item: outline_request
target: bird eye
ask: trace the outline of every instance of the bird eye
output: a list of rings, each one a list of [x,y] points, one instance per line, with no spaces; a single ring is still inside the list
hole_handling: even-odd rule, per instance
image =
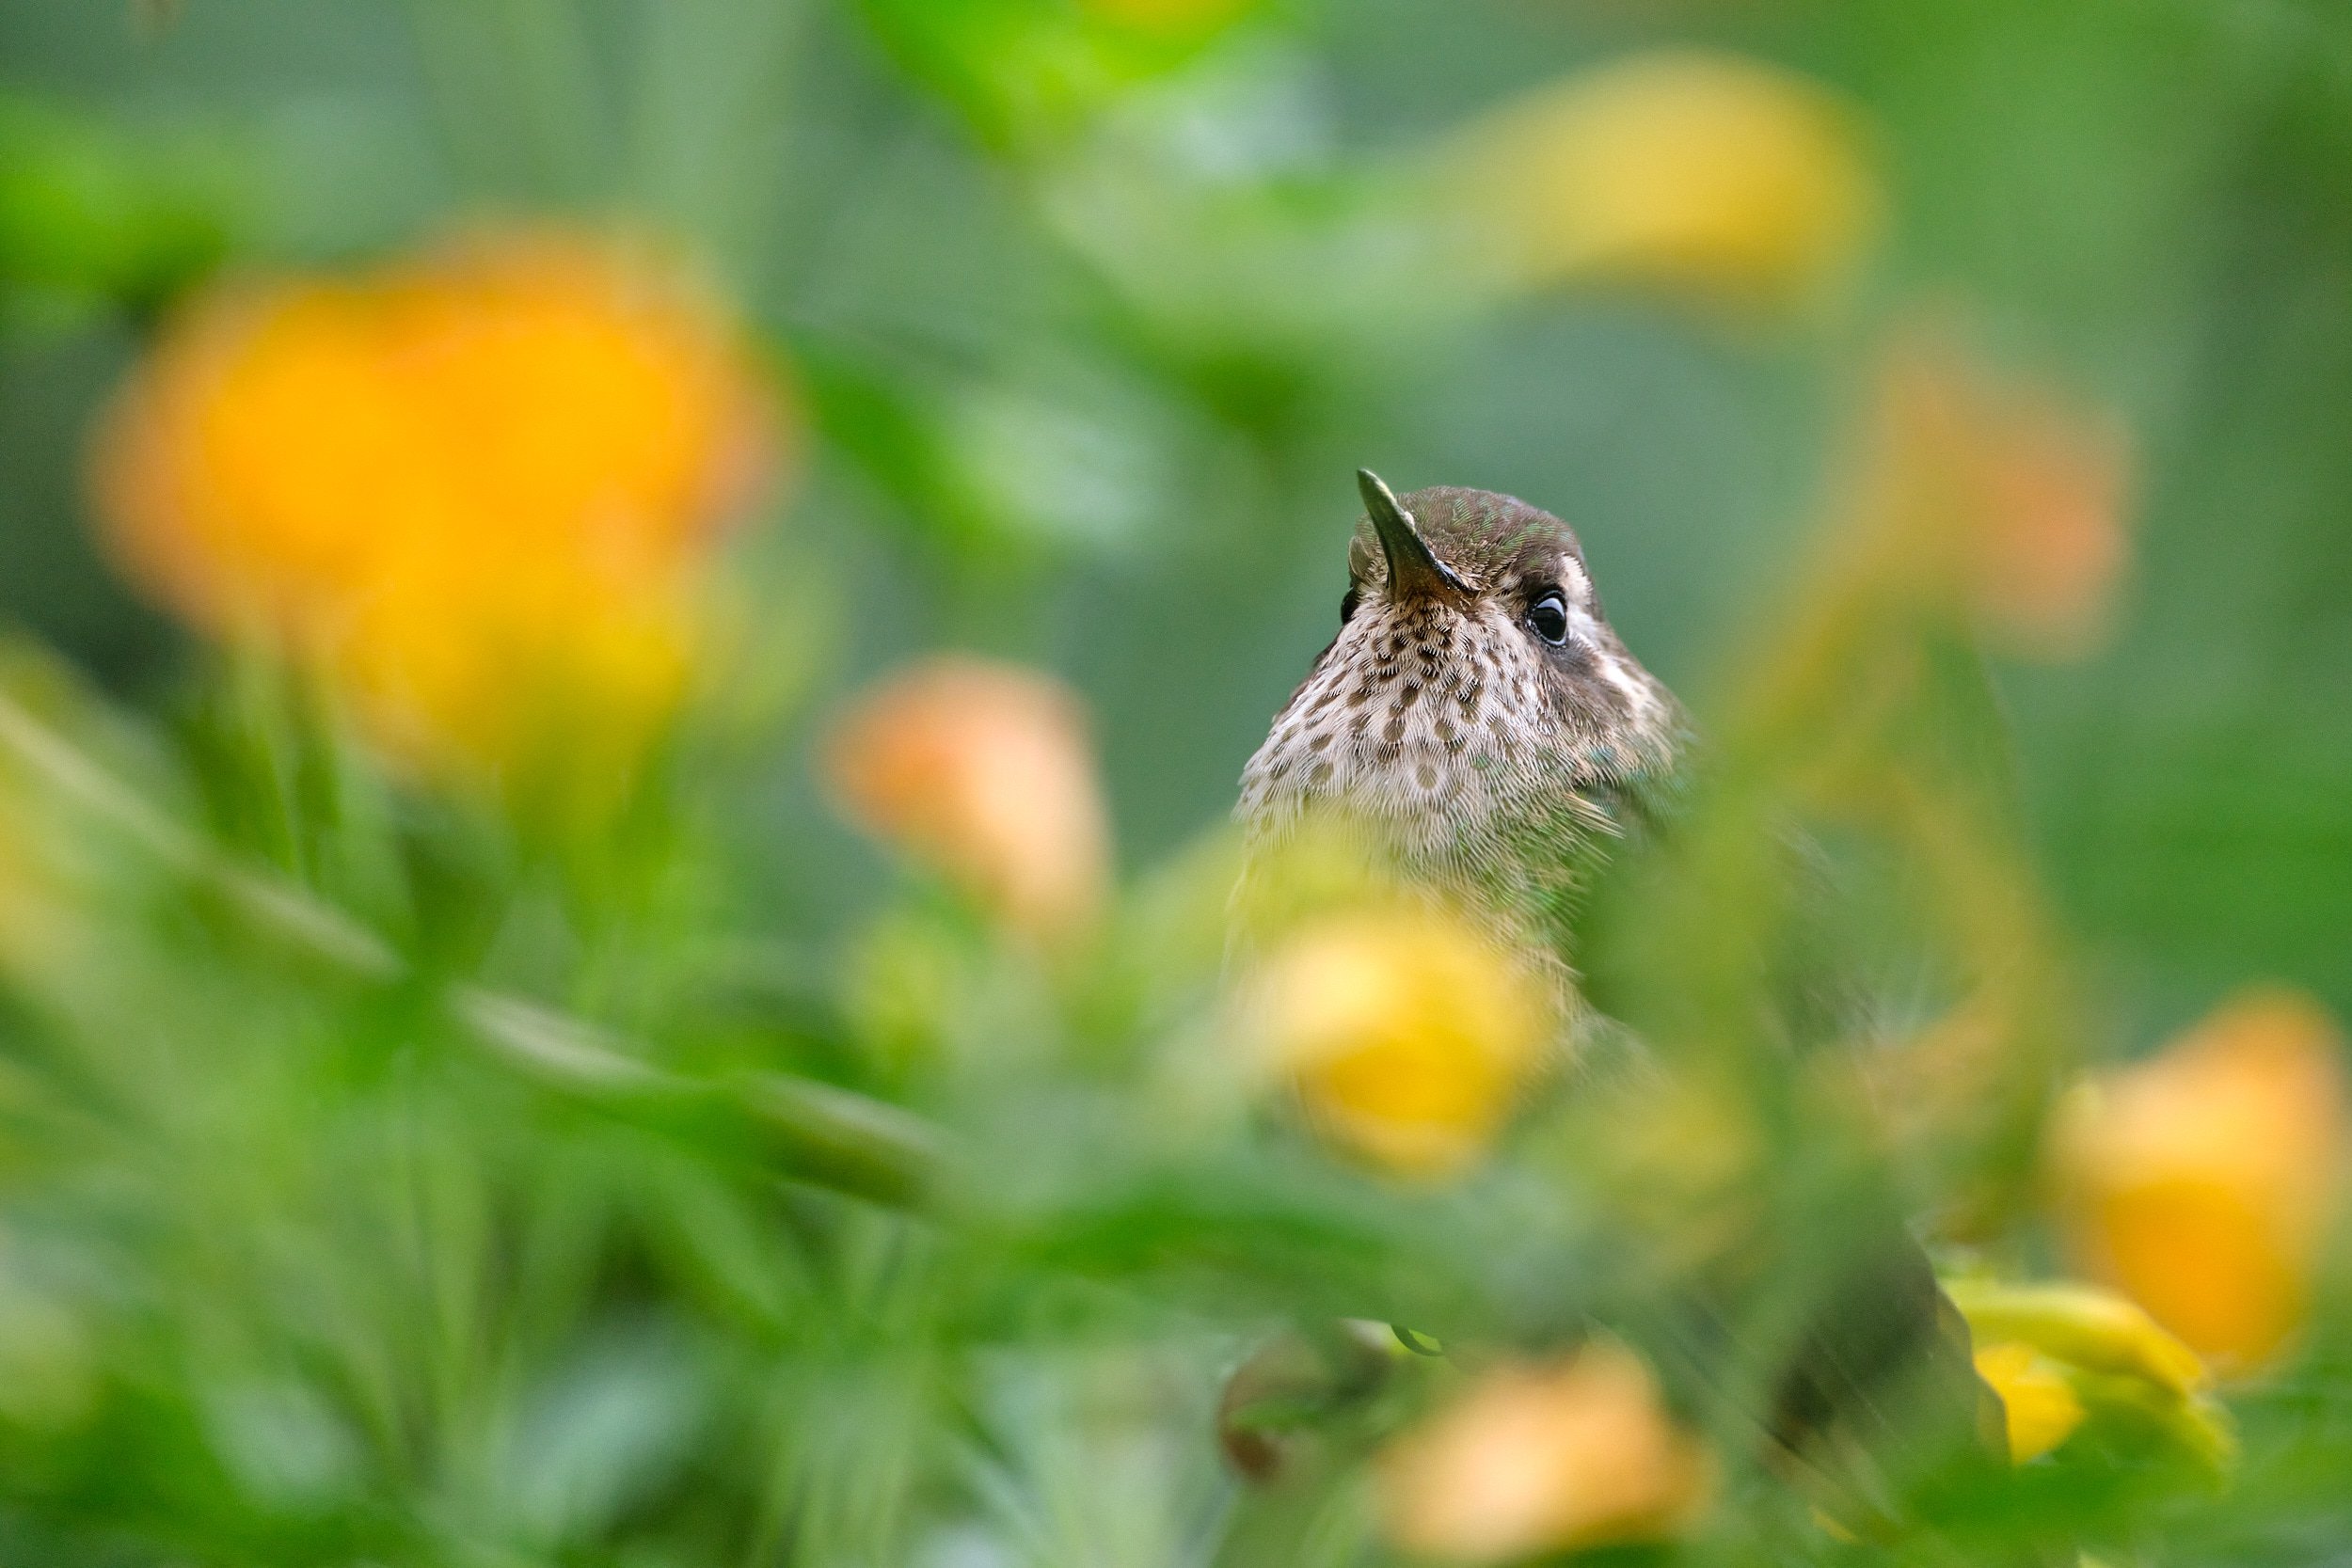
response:
[[[1346,625],[1352,618],[1359,607],[1360,594],[1358,589],[1352,586],[1343,595],[1340,608],[1340,619],[1343,626]]]
[[[1546,641],[1555,645],[1564,644],[1567,638],[1568,625],[1565,601],[1558,592],[1547,594],[1529,608],[1525,615],[1526,625]]]

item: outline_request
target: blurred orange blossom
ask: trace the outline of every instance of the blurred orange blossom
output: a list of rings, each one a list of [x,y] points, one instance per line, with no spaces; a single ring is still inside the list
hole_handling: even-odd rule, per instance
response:
[[[1896,541],[1962,610],[2008,651],[2042,657],[2069,657],[2090,650],[2106,633],[2114,590],[2129,560],[2129,470],[2126,444],[2117,421],[2038,384],[1995,377],[1931,334],[1896,348],[1880,396],[1873,482],[1864,499],[1870,512],[1899,524]]]
[[[296,657],[349,705],[372,739],[402,760],[434,774],[501,777],[550,765],[583,770],[626,764],[679,703],[699,649],[701,576],[722,527],[747,500],[768,454],[767,404],[744,348],[711,304],[649,260],[582,238],[540,233],[485,237],[361,277],[266,279],[219,288],[199,298],[165,335],[96,433],[95,495],[114,555],[141,585],[194,626],[221,639]]]
[[[1712,1491],[1713,1467],[1706,1452],[1671,1420],[1647,1366],[1624,1347],[1604,1340],[1549,1365],[1506,1365],[1483,1374],[1462,1397],[1391,1444],[1382,1454],[1378,1479],[1384,1521],[1390,1537],[1409,1551],[1455,1560],[1487,1562],[1609,1544],[1653,1540],[1674,1535],[1703,1511]]]
[[[1479,120],[1454,141],[1437,172],[1458,215],[1464,257],[1499,267],[1504,282],[1532,287],[1587,278],[1657,284],[1739,305],[1786,305],[1817,293],[1850,270],[1875,227],[1880,197],[1854,117],[1825,89],[1795,74],[1739,55],[1673,51],[1636,55],[1536,90]]]
[[[2069,1241],[2083,1270],[2131,1296],[2189,1346],[2225,1370],[2247,1370],[2274,1357],[2305,1321],[2319,1252],[2335,1212],[2344,1164],[2346,1108],[2342,1036],[2323,1009],[2299,992],[2263,989],[2228,1002],[2153,1058],[2077,1090],[2055,1128],[2056,1161]]]
[[[1110,833],[1082,707],[1075,696],[1049,677],[1017,667],[950,656],[917,664],[864,694],[835,724],[824,748],[823,766],[832,793],[850,818],[957,884],[1010,928],[1035,939],[1057,941],[1086,927],[1100,908],[1109,877]]]
[[[1294,1082],[1313,1124],[1340,1143],[1391,1170],[1419,1178],[1449,1175],[1470,1164],[1492,1140],[1551,1036],[1555,1012],[1537,980],[1458,916],[1438,908],[1400,903],[1329,915],[1306,923],[1269,954],[1248,990],[1248,1031],[1272,1067]]]

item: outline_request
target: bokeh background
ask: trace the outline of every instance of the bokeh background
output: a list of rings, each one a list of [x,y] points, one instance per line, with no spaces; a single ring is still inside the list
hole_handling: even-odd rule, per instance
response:
[[[1911,1560],[2302,1562],[2352,1539],[2352,1311],[2342,1030],[2352,983],[2352,12],[2309,0],[0,0],[0,1559],[48,1563],[1281,1563],[1526,1558],[1629,1541],[1722,1564],[1864,1556],[1760,1464],[1743,1409],[1864,1250],[1915,1222],[1994,1353],[2017,1471],[1923,1470]],[[1236,776],[1338,619],[1357,470],[1517,493],[1574,523],[1624,640],[1687,699],[1708,748],[1687,834],[1597,901],[1595,987],[1681,1074],[1627,1116],[1550,1091],[1535,1013],[1476,935],[1401,914],[1309,858],[1263,975],[1227,954]],[[1819,939],[1874,971],[1876,1010],[1785,1046],[1763,953],[1814,939],[1774,858],[1792,820],[1849,888]],[[1240,1366],[1265,1371],[1320,1479],[1290,1518],[1219,1467]],[[1412,1374],[1350,1360],[1340,1319],[1415,1324],[1471,1352]],[[1679,1358],[1683,1290],[1723,1265],[1727,1346]],[[1532,1450],[1538,1495],[1472,1508]],[[2079,1067],[2156,1058],[2081,1093]]]
[[[264,266],[351,265],[497,214],[622,217],[675,238],[707,267],[795,377],[803,468],[755,550],[779,620],[805,622],[828,688],[938,644],[1017,657],[1067,673],[1092,703],[1125,857],[1145,863],[1218,819],[1263,722],[1333,626],[1354,468],[1522,494],[1577,524],[1628,641],[1679,689],[1704,694],[1717,657],[1762,625],[1821,511],[1889,321],[1931,310],[1994,361],[2110,415],[2127,434],[2134,544],[2114,635],[2080,662],[2004,673],[2035,823],[2059,897],[2134,1025],[2171,1022],[2248,973],[2283,974],[2352,1005],[2352,566],[2344,391],[2351,383],[2352,23],[2321,2],[1959,6],[1613,3],[1028,6],[773,3],[310,5],[197,0],[185,5],[0,7],[0,60],[12,119],[62,116],[97,245],[150,245],[163,288],[216,256]],[[1881,217],[1844,276],[1788,310],[1694,303],[1673,289],[1562,286],[1444,298],[1479,263],[1474,232],[1409,263],[1411,207],[1384,189],[1401,168],[1515,96],[1657,46],[1717,48],[1778,63],[1836,95],[1854,116]],[[0,396],[0,590],[8,612],[135,700],[170,686],[185,649],[102,564],[84,524],[84,433],[140,341],[142,313],[38,286],[11,278]],[[816,929],[877,870],[814,805],[799,749],[776,745],[757,877],[781,922]],[[42,222],[19,135],[8,234]],[[108,239],[144,199],[194,236]]]

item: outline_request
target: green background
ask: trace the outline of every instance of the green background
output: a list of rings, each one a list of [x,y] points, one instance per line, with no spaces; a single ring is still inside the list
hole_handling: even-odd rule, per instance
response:
[[[1576,523],[1628,641],[1702,709],[1725,650],[1765,634],[1824,497],[1886,322],[1942,311],[1995,363],[2120,413],[2131,435],[2137,540],[2119,636],[2074,667],[2004,670],[2038,838],[2119,1037],[2141,1042],[2245,980],[2286,977],[2352,1008],[2352,15],[2324,0],[1886,0],[1841,5],[1369,0],[1263,10],[1229,36],[1135,65],[1124,87],[1070,113],[1146,129],[1104,137],[1103,180],[1143,210],[1207,189],[1210,218],[1120,263],[1053,202],[1065,132],[1023,120],[1008,40],[1053,7],[670,0],[573,6],[555,0],[204,0],[133,9],[101,0],[0,0],[0,92],[211,214],[241,264],[360,261],[487,213],[628,213],[689,243],[795,367],[813,424],[797,487],[746,551],[784,618],[807,618],[821,696],[921,648],[966,646],[1061,671],[1092,701],[1126,863],[1147,864],[1221,817],[1242,761],[1332,625],[1359,463],[1403,485],[1460,483],[1518,492]],[[1381,168],[1518,89],[1652,43],[1718,44],[1792,65],[1861,108],[1888,189],[1887,231],[1852,293],[1796,322],[1756,324],[1587,291],[1446,316],[1283,259],[1282,244],[1362,195]],[[186,664],[174,632],[135,604],[94,557],[76,494],[83,428],[134,351],[142,315],[34,282],[13,286],[0,366],[0,607],[138,703],[163,701]],[[880,863],[826,818],[806,784],[800,726],[774,738],[753,894],[781,927],[817,932],[882,886]]]

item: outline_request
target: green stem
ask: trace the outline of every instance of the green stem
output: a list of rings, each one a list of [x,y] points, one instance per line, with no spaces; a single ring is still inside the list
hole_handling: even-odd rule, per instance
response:
[[[620,1113],[660,1106],[690,1107],[738,1123],[795,1179],[885,1205],[908,1206],[934,1189],[945,1149],[937,1128],[900,1107],[804,1078],[760,1072],[723,1085],[683,1077],[648,1065],[639,1052],[597,1026],[535,1002],[478,986],[458,985],[443,998],[450,1014],[490,1055],[545,1088]],[[90,818],[222,901],[250,927],[291,949],[365,981],[395,984],[412,977],[411,967],[383,937],[299,888],[240,865],[147,800],[8,694],[0,691],[0,752]]]

